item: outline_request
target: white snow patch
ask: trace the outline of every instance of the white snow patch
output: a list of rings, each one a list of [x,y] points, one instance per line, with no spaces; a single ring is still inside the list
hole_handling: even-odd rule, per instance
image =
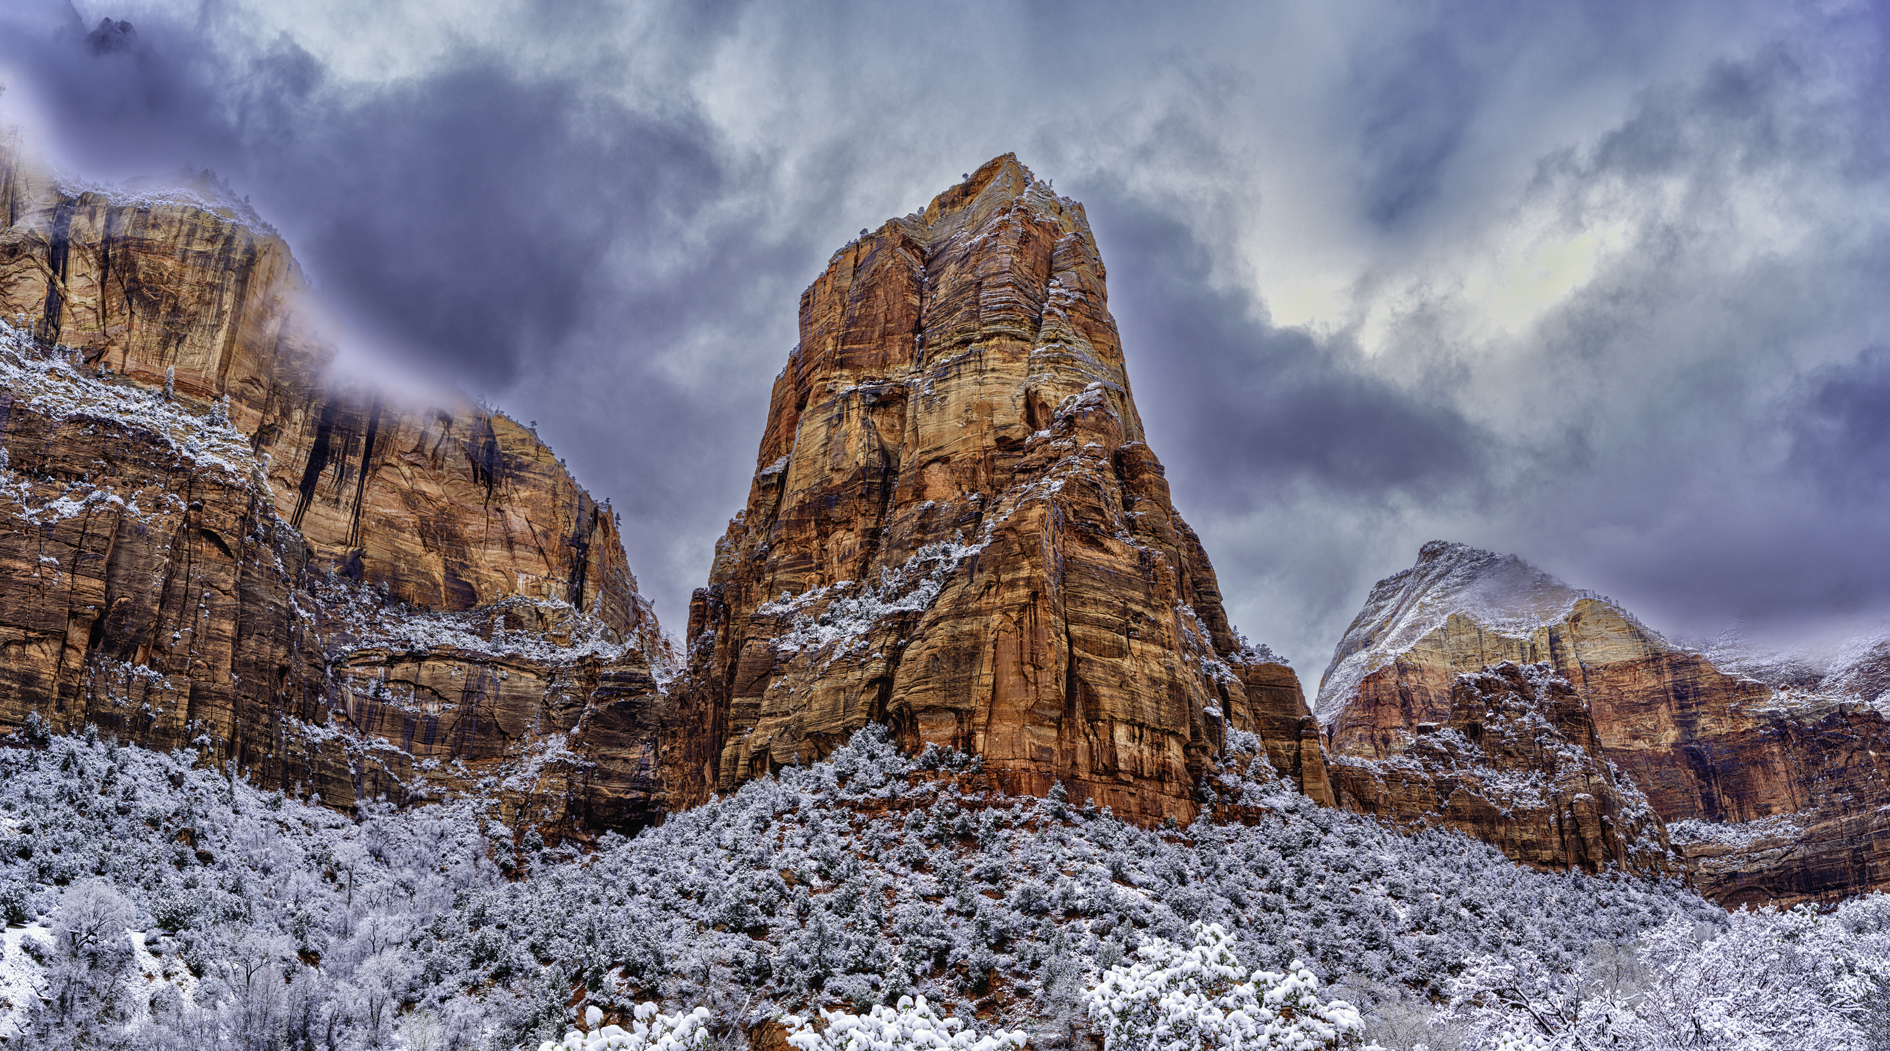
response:
[[[1746,822],[1722,823],[1691,819],[1674,822],[1668,826],[1669,839],[1677,846],[1696,843],[1719,845],[1737,848],[1748,848],[1768,839],[1788,843],[1795,841],[1803,824],[1800,815],[1788,814],[1769,817]]]
[[[4,932],[4,954],[0,956],[0,1041],[12,1042],[22,1034],[31,1006],[40,994],[45,981],[43,966],[27,953],[23,944],[28,937],[41,944],[49,954],[53,947],[51,931],[43,925],[36,924],[29,926],[8,926]]]
[[[885,617],[900,612],[922,612],[928,610],[957,568],[986,547],[990,539],[967,545],[960,536],[923,546],[901,565],[883,568],[877,580],[854,593],[855,581],[841,581],[760,606],[756,614],[770,616],[793,615],[786,631],[777,634],[773,643],[778,653],[834,648],[828,660],[844,655],[864,644],[864,636]],[[817,611],[813,607],[831,594],[836,595]]]
[[[12,393],[16,401],[57,421],[81,417],[107,420],[153,434],[178,455],[198,465],[221,470],[236,479],[266,486],[262,468],[246,437],[228,422],[227,414],[216,410],[200,416],[154,389],[105,382],[87,375],[72,363],[70,350],[55,347],[50,355],[24,331],[0,319],[0,385]],[[64,497],[27,515],[36,522],[70,517],[113,496],[108,490],[92,490],[83,501]],[[23,487],[23,481],[0,477],[7,488]],[[23,494],[14,497],[24,503]]]

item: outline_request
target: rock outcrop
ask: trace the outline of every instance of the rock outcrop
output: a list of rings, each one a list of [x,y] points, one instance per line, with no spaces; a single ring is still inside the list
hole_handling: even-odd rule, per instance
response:
[[[329,373],[334,351],[309,316],[301,277],[286,245],[245,207],[219,198],[213,186],[144,193],[66,187],[35,165],[15,136],[0,145],[0,372],[0,434],[6,456],[0,502],[0,726],[16,727],[34,713],[58,729],[89,722],[158,748],[191,744],[259,780],[344,805],[385,794],[396,800],[491,785],[508,820],[633,824],[649,818],[658,800],[653,663],[666,659],[659,630],[629,571],[609,508],[596,505],[534,434],[457,396],[406,400],[348,385]]]
[[[1461,831],[1495,845],[1515,860],[1543,867],[1601,871],[1612,867],[1663,875],[1675,869],[1664,827],[1636,785],[1604,758],[1592,717],[1573,686],[1544,663],[1525,665],[1504,661],[1478,672],[1455,675],[1447,707],[1435,721],[1420,721],[1376,757],[1334,754],[1331,771],[1342,806],[1403,824],[1435,824]]]
[[[1618,792],[1582,790],[1606,811],[1633,812],[1634,795],[1644,795],[1702,892],[1729,904],[1833,898],[1884,885],[1886,820],[1876,812],[1890,801],[1879,754],[1890,753],[1890,723],[1868,706],[1774,690],[1760,682],[1723,673],[1699,653],[1675,647],[1606,598],[1567,587],[1514,558],[1436,541],[1424,546],[1416,567],[1380,582],[1342,642],[1322,685],[1316,708],[1328,737],[1335,791],[1344,805],[1402,820],[1437,820],[1488,839],[1521,860],[1557,865],[1589,863],[1571,852],[1542,854],[1515,844],[1551,842],[1545,822],[1581,823],[1572,803],[1507,820],[1544,826],[1534,831],[1499,828],[1457,816],[1417,791],[1387,793],[1375,778],[1400,762],[1435,781],[1450,767],[1421,755],[1424,735],[1463,723],[1465,681],[1505,663],[1534,664],[1566,682],[1594,730],[1565,736]],[[1634,840],[1619,818],[1602,818],[1603,839]],[[1613,860],[1647,868],[1626,855]]]
[[[334,352],[310,318],[302,279],[286,245],[246,209],[183,189],[150,196],[63,188],[31,164],[16,143],[0,152],[0,199],[10,223],[0,237],[0,318],[27,322],[38,341],[75,350],[89,373],[119,377],[205,411],[216,401],[265,467],[276,512],[308,541],[320,563],[411,603],[459,610],[521,594],[584,608],[625,634],[655,635],[647,605],[638,597],[610,514],[590,499],[537,437],[511,421],[451,396],[405,404],[390,395],[346,386],[328,374]]]
[[[1176,511],[1133,404],[1116,327],[1107,309],[1104,268],[1081,205],[1055,195],[1010,155],[995,159],[917,213],[890,221],[839,250],[800,301],[800,341],[776,381],[748,504],[718,544],[709,585],[695,593],[688,631],[688,689],[698,721],[682,750],[678,792],[696,799],[782,765],[820,757],[867,721],[886,722],[904,748],[946,745],[982,755],[986,768],[1011,790],[1041,794],[1060,781],[1071,795],[1144,822],[1195,815],[1195,784],[1231,726],[1264,734],[1270,757],[1314,792],[1325,784],[1318,744],[1291,670],[1248,653],[1229,625],[1206,553]]]

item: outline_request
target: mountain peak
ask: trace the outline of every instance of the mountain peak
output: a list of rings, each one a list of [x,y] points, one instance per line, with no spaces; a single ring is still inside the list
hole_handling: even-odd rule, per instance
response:
[[[1318,790],[1324,771],[1297,680],[1290,670],[1245,659],[1201,544],[1174,509],[1161,465],[1144,438],[1107,297],[1103,265],[1082,209],[1005,153],[932,200],[922,212],[892,219],[841,248],[801,298],[799,342],[776,381],[748,504],[720,543],[709,581],[690,607],[689,709],[705,714],[686,740],[692,799],[796,762],[818,759],[859,726],[883,721],[902,747],[948,746],[983,757],[987,772],[1008,789],[1040,794],[1054,787],[1138,821],[1193,820],[1196,784],[1229,729],[1259,734],[1280,767]]]
[[[1433,540],[1425,543],[1420,548],[1417,561],[1419,565],[1435,561],[1441,558],[1460,559],[1497,558],[1496,553],[1472,547],[1455,541]]]
[[[1815,899],[1890,883],[1879,847],[1890,808],[1875,758],[1890,751],[1890,723],[1882,699],[1890,685],[1890,646],[1869,634],[1820,654],[1768,653],[1733,633],[1708,642],[1707,653],[1674,646],[1606,597],[1571,587],[1518,558],[1441,540],[1422,546],[1415,565],[1376,584],[1328,668],[1315,708],[1326,738],[1330,789],[1341,806],[1393,820],[1460,829],[1528,863],[1660,871],[1670,845],[1704,895],[1729,905]]]
[[[955,185],[938,194],[923,211],[927,222],[936,222],[936,216],[952,213],[976,200],[995,185],[1000,191],[1010,188],[1021,190],[1037,182],[1033,173],[1019,161],[1014,152],[1000,155],[986,162]]]
[[[1377,666],[1444,624],[1453,615],[1464,615],[1496,634],[1520,635],[1565,616],[1578,600],[1600,596],[1573,588],[1514,555],[1502,554],[1451,541],[1433,540],[1421,546],[1414,566],[1379,581],[1372,589],[1363,608],[1344,635],[1325,673],[1314,709],[1325,720],[1355,691],[1360,680]]]

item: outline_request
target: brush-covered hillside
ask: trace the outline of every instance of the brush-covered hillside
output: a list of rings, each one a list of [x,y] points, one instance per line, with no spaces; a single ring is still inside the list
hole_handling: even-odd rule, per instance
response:
[[[1460,834],[1399,834],[1366,818],[1312,805],[1239,747],[1201,787],[1205,816],[1193,826],[1143,830],[1090,807],[997,793],[976,759],[943,750],[907,758],[871,727],[821,764],[791,767],[630,838],[610,837],[589,854],[517,834],[477,799],[397,811],[370,805],[356,819],[199,768],[191,752],[157,753],[90,735],[53,737],[34,726],[0,753],[0,894],[7,916],[3,1034],[11,1047],[534,1048],[579,1027],[636,1029],[639,1003],[694,1017],[693,1042],[714,1046],[778,1045],[797,1015],[802,1047],[922,995],[935,1018],[963,1018],[961,1038],[1014,1034],[1033,1047],[1140,1045],[1115,1019],[1128,975],[1149,988],[1195,980],[1173,962],[1200,940],[1241,977],[1259,969],[1301,990],[1304,1003],[1355,1005],[1362,1028],[1336,1033],[1335,1045],[1481,1047],[1542,1031],[1537,1016],[1631,1039],[1611,1046],[1863,1047],[1881,1018],[1890,907],[1873,896],[1829,914],[1725,914],[1674,883],[1528,870]],[[1702,1019],[1753,1039],[1700,1046],[1658,1041]]]

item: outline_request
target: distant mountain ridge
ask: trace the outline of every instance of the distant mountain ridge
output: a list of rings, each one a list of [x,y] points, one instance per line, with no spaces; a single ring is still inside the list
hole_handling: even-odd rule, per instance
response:
[[[1361,610],[1341,639],[1321,681],[1314,710],[1324,720],[1353,694],[1365,676],[1444,624],[1452,614],[1470,616],[1488,632],[1524,638],[1544,626],[1565,619],[1580,600],[1593,600],[1621,609],[1601,594],[1572,588],[1513,555],[1502,555],[1459,543],[1437,540],[1422,545],[1416,565],[1376,583]],[[1636,626],[1649,637],[1657,634],[1636,620]]]
[[[1444,823],[1490,840],[1521,860],[1557,865],[1597,863],[1593,842],[1611,846],[1618,864],[1661,866],[1631,844],[1645,841],[1639,799],[1658,819],[1659,828],[1704,894],[1732,903],[1834,898],[1890,885],[1890,727],[1882,713],[1856,699],[1874,688],[1875,646],[1818,679],[1818,692],[1773,687],[1758,679],[1720,669],[1703,653],[1674,645],[1610,600],[1569,587],[1518,559],[1451,543],[1424,544],[1416,566],[1378,582],[1338,649],[1317,701],[1339,805],[1399,821]],[[1542,760],[1534,775],[1567,789],[1534,794],[1520,810],[1499,790],[1530,770],[1528,757],[1480,739],[1491,717],[1513,722],[1513,710],[1537,727],[1536,739],[1560,757],[1586,756],[1573,766]],[[1520,679],[1503,688],[1487,676],[1508,666],[1567,684],[1535,688],[1566,700],[1529,702]],[[1488,771],[1493,791],[1465,778],[1465,771]]]

